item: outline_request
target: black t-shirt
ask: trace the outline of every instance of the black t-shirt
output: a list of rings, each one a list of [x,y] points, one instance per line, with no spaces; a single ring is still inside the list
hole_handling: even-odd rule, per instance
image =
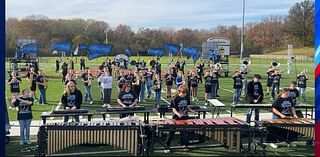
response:
[[[157,93],[158,92],[161,91],[162,85],[162,80],[155,80],[153,81],[154,89]]]
[[[134,74],[130,74],[126,76],[126,80],[131,83],[133,83],[135,79],[135,78]]]
[[[280,84],[281,74],[276,74],[274,75],[273,76],[273,84]]]
[[[198,77],[196,76],[193,77],[192,75],[190,78],[190,83],[193,87],[194,86],[198,85],[199,81]]]
[[[63,64],[61,68],[62,68],[62,72],[65,73],[67,73],[68,69],[68,64]]]
[[[261,103],[264,98],[263,91],[263,89],[261,83],[259,82],[250,81],[247,85],[247,99],[248,103],[255,103],[252,101],[258,99],[258,102],[256,103]]]
[[[275,79],[274,78],[272,75],[274,71],[271,71],[267,72],[267,77],[268,75],[267,81],[271,82]]]
[[[132,105],[137,98],[138,98],[137,94],[133,91],[131,90],[130,92],[126,92],[124,91],[119,93],[118,99],[120,99],[123,104],[127,106],[128,106]]]
[[[59,65],[60,61],[58,60],[56,60],[56,68],[59,68]]]
[[[20,91],[20,84],[17,80],[18,80],[21,82],[22,81],[21,78],[16,77],[16,79],[18,79],[13,81],[14,82],[10,84],[10,88],[11,92],[15,93],[19,93]],[[9,78],[8,82],[11,82],[12,78]]]
[[[165,75],[166,81],[166,85],[172,85],[174,80],[175,80],[175,78],[173,74],[167,74]]]
[[[241,75],[237,75],[239,76],[234,76],[233,78],[234,82],[233,87],[235,89],[241,89],[243,85],[242,79],[243,79]]]
[[[297,97],[299,97],[299,92],[295,87],[294,89],[290,89],[289,96],[289,97],[292,101],[294,106],[297,102]]]
[[[80,59],[80,64],[84,64],[85,63],[85,59],[80,58],[82,59]]]
[[[213,79],[212,76],[206,76],[204,77],[205,81],[205,86],[207,87],[211,87],[213,81],[211,80]]]
[[[81,77],[84,81],[88,81],[89,77],[89,74],[90,76],[93,81],[93,75],[92,74],[84,73],[83,73]],[[88,86],[88,83],[84,83],[84,86]]]
[[[280,98],[282,97],[278,98],[273,102],[272,107],[273,108],[277,109],[280,113],[288,113],[290,112],[291,114],[290,108],[293,107],[293,104],[290,98]]]
[[[212,82],[213,84],[217,84],[218,83],[218,79],[220,75],[218,72],[214,72],[214,75],[212,77]]]
[[[20,120],[24,120],[31,119],[33,118],[32,113],[32,111],[31,106],[34,104],[29,105],[24,103],[19,100],[16,100],[13,105],[14,105],[14,106],[19,108],[18,110],[17,119]],[[35,100],[31,97],[27,98],[20,97],[20,99],[33,102]]]
[[[305,77],[307,76],[301,76],[301,75],[297,77],[298,81],[298,87],[302,88],[306,88],[307,84],[306,86],[306,80],[309,80]]]
[[[147,81],[151,81],[153,77],[153,72],[149,71],[147,73],[146,71],[145,77]]]
[[[36,79],[36,82],[43,83],[44,83],[44,78],[43,80],[44,76],[42,75],[38,75]],[[38,84],[38,88],[40,89],[44,89],[45,87],[42,85]]]
[[[32,86],[35,86],[36,84],[36,79],[37,75],[35,72],[32,77],[33,77],[32,80]],[[31,76],[31,74],[29,71],[26,76],[29,80]]]
[[[171,104],[171,107],[176,109],[179,114],[181,114],[183,116],[188,116],[187,110],[187,106],[191,105],[190,104],[190,100],[186,97],[188,96],[182,97],[181,97],[177,95],[172,99],[170,106]]]
[[[63,95],[61,99],[61,102],[64,106],[64,108],[68,107],[72,108],[72,107],[76,106],[77,109],[80,109],[82,102],[82,95],[81,91],[76,89],[73,93],[70,93],[70,95]]]

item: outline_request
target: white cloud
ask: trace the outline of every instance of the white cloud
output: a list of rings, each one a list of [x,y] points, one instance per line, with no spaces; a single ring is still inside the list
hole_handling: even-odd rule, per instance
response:
[[[220,24],[227,25],[231,24],[240,25],[242,17],[242,0],[89,0],[30,0],[26,1],[16,0],[6,0],[6,12],[7,18],[10,17],[22,18],[31,14],[38,15],[44,15],[50,18],[90,18],[98,20],[102,20],[108,22],[110,26],[114,27],[120,24],[126,24],[130,26],[134,29],[141,27],[167,27],[169,26],[179,28],[183,27],[198,28],[203,28],[212,27]],[[246,21],[252,21],[261,19],[269,15],[286,15],[290,7],[303,0],[270,0],[266,1],[262,0],[246,0]]]

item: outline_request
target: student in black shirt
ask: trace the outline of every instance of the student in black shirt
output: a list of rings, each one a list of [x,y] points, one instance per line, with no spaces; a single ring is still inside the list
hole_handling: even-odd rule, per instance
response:
[[[218,80],[219,76],[221,76],[217,69],[214,69],[211,75],[212,77],[212,89],[211,94],[212,94],[211,98],[214,99],[216,99],[217,95],[218,84],[219,84]]]
[[[38,86],[38,88],[40,92],[39,104],[43,104],[41,105],[47,104],[46,98],[46,94],[47,84],[48,78],[44,75],[43,70],[39,70],[38,72],[38,76],[36,78],[36,83]]]
[[[138,101],[138,97],[136,93],[132,90],[132,84],[128,82],[126,82],[121,90],[121,92],[119,93],[117,101],[118,105],[125,108],[126,107],[133,107],[137,105]],[[129,116],[133,116],[134,114],[132,113],[130,114],[120,114],[120,118],[123,118]]]
[[[140,80],[140,95],[139,102],[145,102],[144,97],[145,99],[145,94],[146,82],[145,73],[144,75],[145,71],[143,70],[141,70],[139,74]]]
[[[175,79],[174,74],[173,76],[172,71],[170,68],[167,72],[167,74],[165,76],[166,81],[167,93],[167,98],[171,98],[171,91],[173,83]]]
[[[267,71],[267,85],[266,83],[267,87],[267,91],[266,95],[269,95],[270,93],[270,92],[272,85],[274,79],[272,74],[273,74],[275,70],[271,65]]]
[[[67,75],[68,71],[68,65],[65,61],[62,65],[61,70],[62,68],[62,81],[64,84],[65,80],[65,76]]]
[[[297,77],[299,90],[300,92],[301,97],[303,98],[303,102],[306,102],[306,98],[305,94],[306,86],[307,88],[306,82],[308,79],[308,78],[305,73],[305,71],[302,71]]]
[[[155,74],[154,81],[153,81],[155,96],[155,107],[159,108],[161,100],[161,95],[162,85],[162,81],[160,77],[161,77],[160,74]]]
[[[139,98],[141,90],[141,79],[138,71],[135,71],[134,76],[132,81],[133,81],[132,83],[133,87],[133,91],[135,92],[138,97]]]
[[[33,104],[33,98],[30,97],[30,93],[29,89],[25,89],[22,91],[23,95],[22,97],[16,96],[13,97],[12,102],[12,107],[18,107],[18,111],[17,118],[19,122],[20,128],[20,145],[23,145],[24,143],[31,144],[30,139],[30,127],[33,116],[32,115],[32,111],[31,107]]]
[[[272,89],[272,93],[271,93],[273,101],[275,99],[275,95],[278,94],[279,94],[280,83],[281,75],[279,72],[279,71],[276,70],[272,75],[273,77]]]
[[[297,103],[297,99],[300,95],[299,96],[299,92],[297,88],[297,83],[296,81],[292,81],[290,84],[289,91],[290,89],[289,93],[289,97],[293,103],[293,105],[294,107]]]
[[[71,81],[66,85],[64,93],[61,98],[61,102],[63,105],[65,110],[74,110],[79,109],[81,108],[82,100],[82,95],[81,91],[76,88],[76,84],[72,81]],[[76,122],[80,122],[79,117],[80,116],[77,115],[73,116]],[[68,122],[69,118],[69,116],[65,116],[64,118],[64,122]]]
[[[247,103],[250,104],[258,104],[262,102],[264,98],[262,85],[261,85],[260,81],[261,77],[259,74],[254,74],[253,80],[248,83],[247,86],[247,95],[246,93],[247,99]],[[251,122],[251,118],[253,109],[251,108],[249,108],[247,112],[246,120],[248,124],[249,123]],[[259,109],[257,108],[255,108],[255,122],[257,122],[259,121]],[[254,123],[256,124],[258,123]]]
[[[59,73],[60,65],[60,60],[57,58],[55,62],[56,66],[56,70],[55,71],[57,75]]]
[[[19,94],[20,92],[20,84],[22,80],[18,77],[16,76],[16,72],[12,71],[14,72],[11,72],[11,76],[8,80],[8,85],[10,85],[10,91],[12,96],[15,96]]]
[[[204,84],[205,90],[205,102],[206,100],[205,105],[209,104],[207,102],[207,100],[211,98],[212,86],[212,79],[213,79],[211,75],[210,76],[210,71],[206,71],[204,76],[205,86]]]
[[[86,91],[84,101],[89,101],[90,104],[93,104],[93,100],[91,94],[91,84],[93,79],[94,79],[92,74],[89,72],[89,68],[87,67],[81,77],[83,84],[84,82],[85,93]]]
[[[26,77],[29,83],[29,85],[31,92],[31,96],[36,100],[37,100],[36,95],[36,91],[35,93],[36,89],[36,78],[38,74],[36,73],[35,72],[33,67],[30,67],[30,71],[27,73]]]
[[[190,102],[190,101],[187,97],[187,93],[188,91],[184,85],[182,85],[177,89],[177,93],[171,101],[171,105],[172,109],[174,115],[173,115],[172,119],[179,120],[185,120],[189,118],[188,115],[188,110],[192,112],[196,112],[195,111],[191,109]],[[188,147],[188,132],[186,131],[181,131],[180,134],[180,144],[184,146],[186,150]],[[170,149],[171,141],[175,133],[175,131],[173,130],[171,131],[170,131],[166,139],[165,146],[165,153],[169,153],[170,151]]]
[[[153,72],[151,68],[149,68],[145,75],[146,81],[147,85],[146,83],[147,89],[147,98],[150,98],[151,96],[152,81],[153,80],[154,70]]]
[[[72,57],[70,60],[70,69],[74,70],[74,65],[75,63]]]
[[[191,71],[190,81],[191,91],[192,101],[198,101],[197,97],[197,93],[198,89],[199,78],[195,71]]]
[[[233,98],[233,103],[231,104],[235,104],[238,103],[241,95],[241,92],[243,85],[242,79],[243,80],[240,70],[238,70],[236,71],[235,72],[232,78],[234,81],[233,87],[234,91]]]
[[[85,61],[84,57],[81,57],[80,62],[80,70],[84,70],[85,68]]]

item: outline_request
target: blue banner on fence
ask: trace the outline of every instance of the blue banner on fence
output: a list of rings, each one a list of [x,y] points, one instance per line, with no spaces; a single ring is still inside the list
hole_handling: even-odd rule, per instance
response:
[[[88,49],[89,50],[89,54],[87,56],[89,60],[90,60],[100,57],[104,56],[108,56],[109,54],[112,50],[113,45],[109,44],[105,44],[96,43],[92,44],[91,44]]]
[[[70,53],[72,47],[72,43],[70,42],[56,42],[51,45],[51,49],[52,53],[54,51],[62,51],[68,53]]]

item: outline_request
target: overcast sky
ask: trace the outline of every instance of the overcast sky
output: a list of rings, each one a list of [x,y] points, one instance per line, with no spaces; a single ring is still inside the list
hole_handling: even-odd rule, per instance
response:
[[[10,18],[12,17],[20,19],[29,15],[43,15],[51,18],[59,18],[68,19],[77,18],[101,20],[106,22],[113,28],[120,24],[124,24],[128,25],[134,30],[141,27],[148,28],[173,27],[177,29],[186,28],[209,29],[218,25],[234,25],[241,26],[242,18],[242,4],[243,0],[6,0],[6,18]],[[296,3],[304,0],[246,0],[245,22],[258,21],[270,15],[287,15],[289,9]]]

